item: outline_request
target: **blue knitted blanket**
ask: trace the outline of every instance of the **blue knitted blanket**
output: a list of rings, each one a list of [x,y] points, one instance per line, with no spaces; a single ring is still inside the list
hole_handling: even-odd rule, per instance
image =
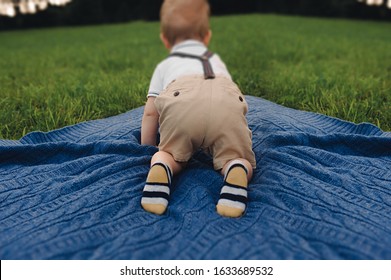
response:
[[[355,124],[322,115],[286,108],[262,99],[248,96],[249,109],[248,120],[253,133],[253,147],[259,164],[249,188],[249,202],[245,217],[234,219],[220,217],[214,210],[223,181],[222,177],[212,169],[211,158],[198,152],[183,173],[176,177],[169,209],[165,215],[157,216],[143,211],[139,205],[151,157],[157,148],[139,145],[142,107],[117,116],[82,123],[46,133],[32,132],[18,141],[0,140],[0,259],[391,259],[391,135],[370,124]]]

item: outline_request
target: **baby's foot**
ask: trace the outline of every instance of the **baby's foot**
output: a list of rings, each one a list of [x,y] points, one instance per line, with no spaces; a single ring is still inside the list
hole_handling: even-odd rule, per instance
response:
[[[247,200],[247,184],[248,186],[247,171],[245,166],[239,163],[236,163],[231,165],[226,173],[224,181],[224,185],[221,191],[219,200],[216,207],[218,213],[223,216],[230,217],[238,217],[242,216],[246,208]]]
[[[159,215],[163,214],[166,210],[169,201],[170,195],[170,191],[172,174],[168,166],[162,163],[156,163],[152,165],[152,166],[148,174],[141,201],[141,206],[147,211]]]

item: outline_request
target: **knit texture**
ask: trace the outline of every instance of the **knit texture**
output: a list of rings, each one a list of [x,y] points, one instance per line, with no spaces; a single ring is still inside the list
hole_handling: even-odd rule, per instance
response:
[[[151,214],[141,209],[140,202],[152,155],[158,150],[154,147],[139,145],[142,107],[117,116],[82,123],[46,133],[32,132],[18,141],[0,140],[0,259],[264,259],[391,259],[391,135],[370,124],[355,124],[318,114],[290,109],[259,98],[246,96],[249,106],[248,121],[253,134],[253,147],[257,160],[257,168],[249,185],[247,209],[243,217],[236,219],[222,217],[216,213],[215,207],[224,178],[213,170],[211,158],[201,153],[196,154],[185,171],[174,178],[170,204],[165,214],[161,216]]]

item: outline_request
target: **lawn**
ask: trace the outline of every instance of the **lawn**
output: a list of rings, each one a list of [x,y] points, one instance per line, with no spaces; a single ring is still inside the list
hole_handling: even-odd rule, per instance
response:
[[[391,125],[391,23],[293,17],[270,15],[246,15],[242,16],[212,17],[213,36],[210,49],[219,53],[227,65],[234,79],[245,93],[265,98],[285,106],[325,114],[354,122],[370,122],[389,132]],[[168,54],[158,39],[159,27],[158,22],[134,22],[123,24],[4,32],[0,32],[0,139],[17,139],[29,132],[38,130],[47,131],[87,120],[102,118],[121,113],[144,104],[150,77],[157,62]]]

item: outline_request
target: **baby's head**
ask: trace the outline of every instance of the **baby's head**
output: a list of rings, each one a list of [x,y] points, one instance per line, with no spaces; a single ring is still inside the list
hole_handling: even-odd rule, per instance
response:
[[[185,40],[192,39],[200,41],[207,45],[209,42],[211,35],[209,24],[210,7],[207,0],[165,0],[160,10],[161,32],[161,38],[166,47],[169,49],[173,46]]]

